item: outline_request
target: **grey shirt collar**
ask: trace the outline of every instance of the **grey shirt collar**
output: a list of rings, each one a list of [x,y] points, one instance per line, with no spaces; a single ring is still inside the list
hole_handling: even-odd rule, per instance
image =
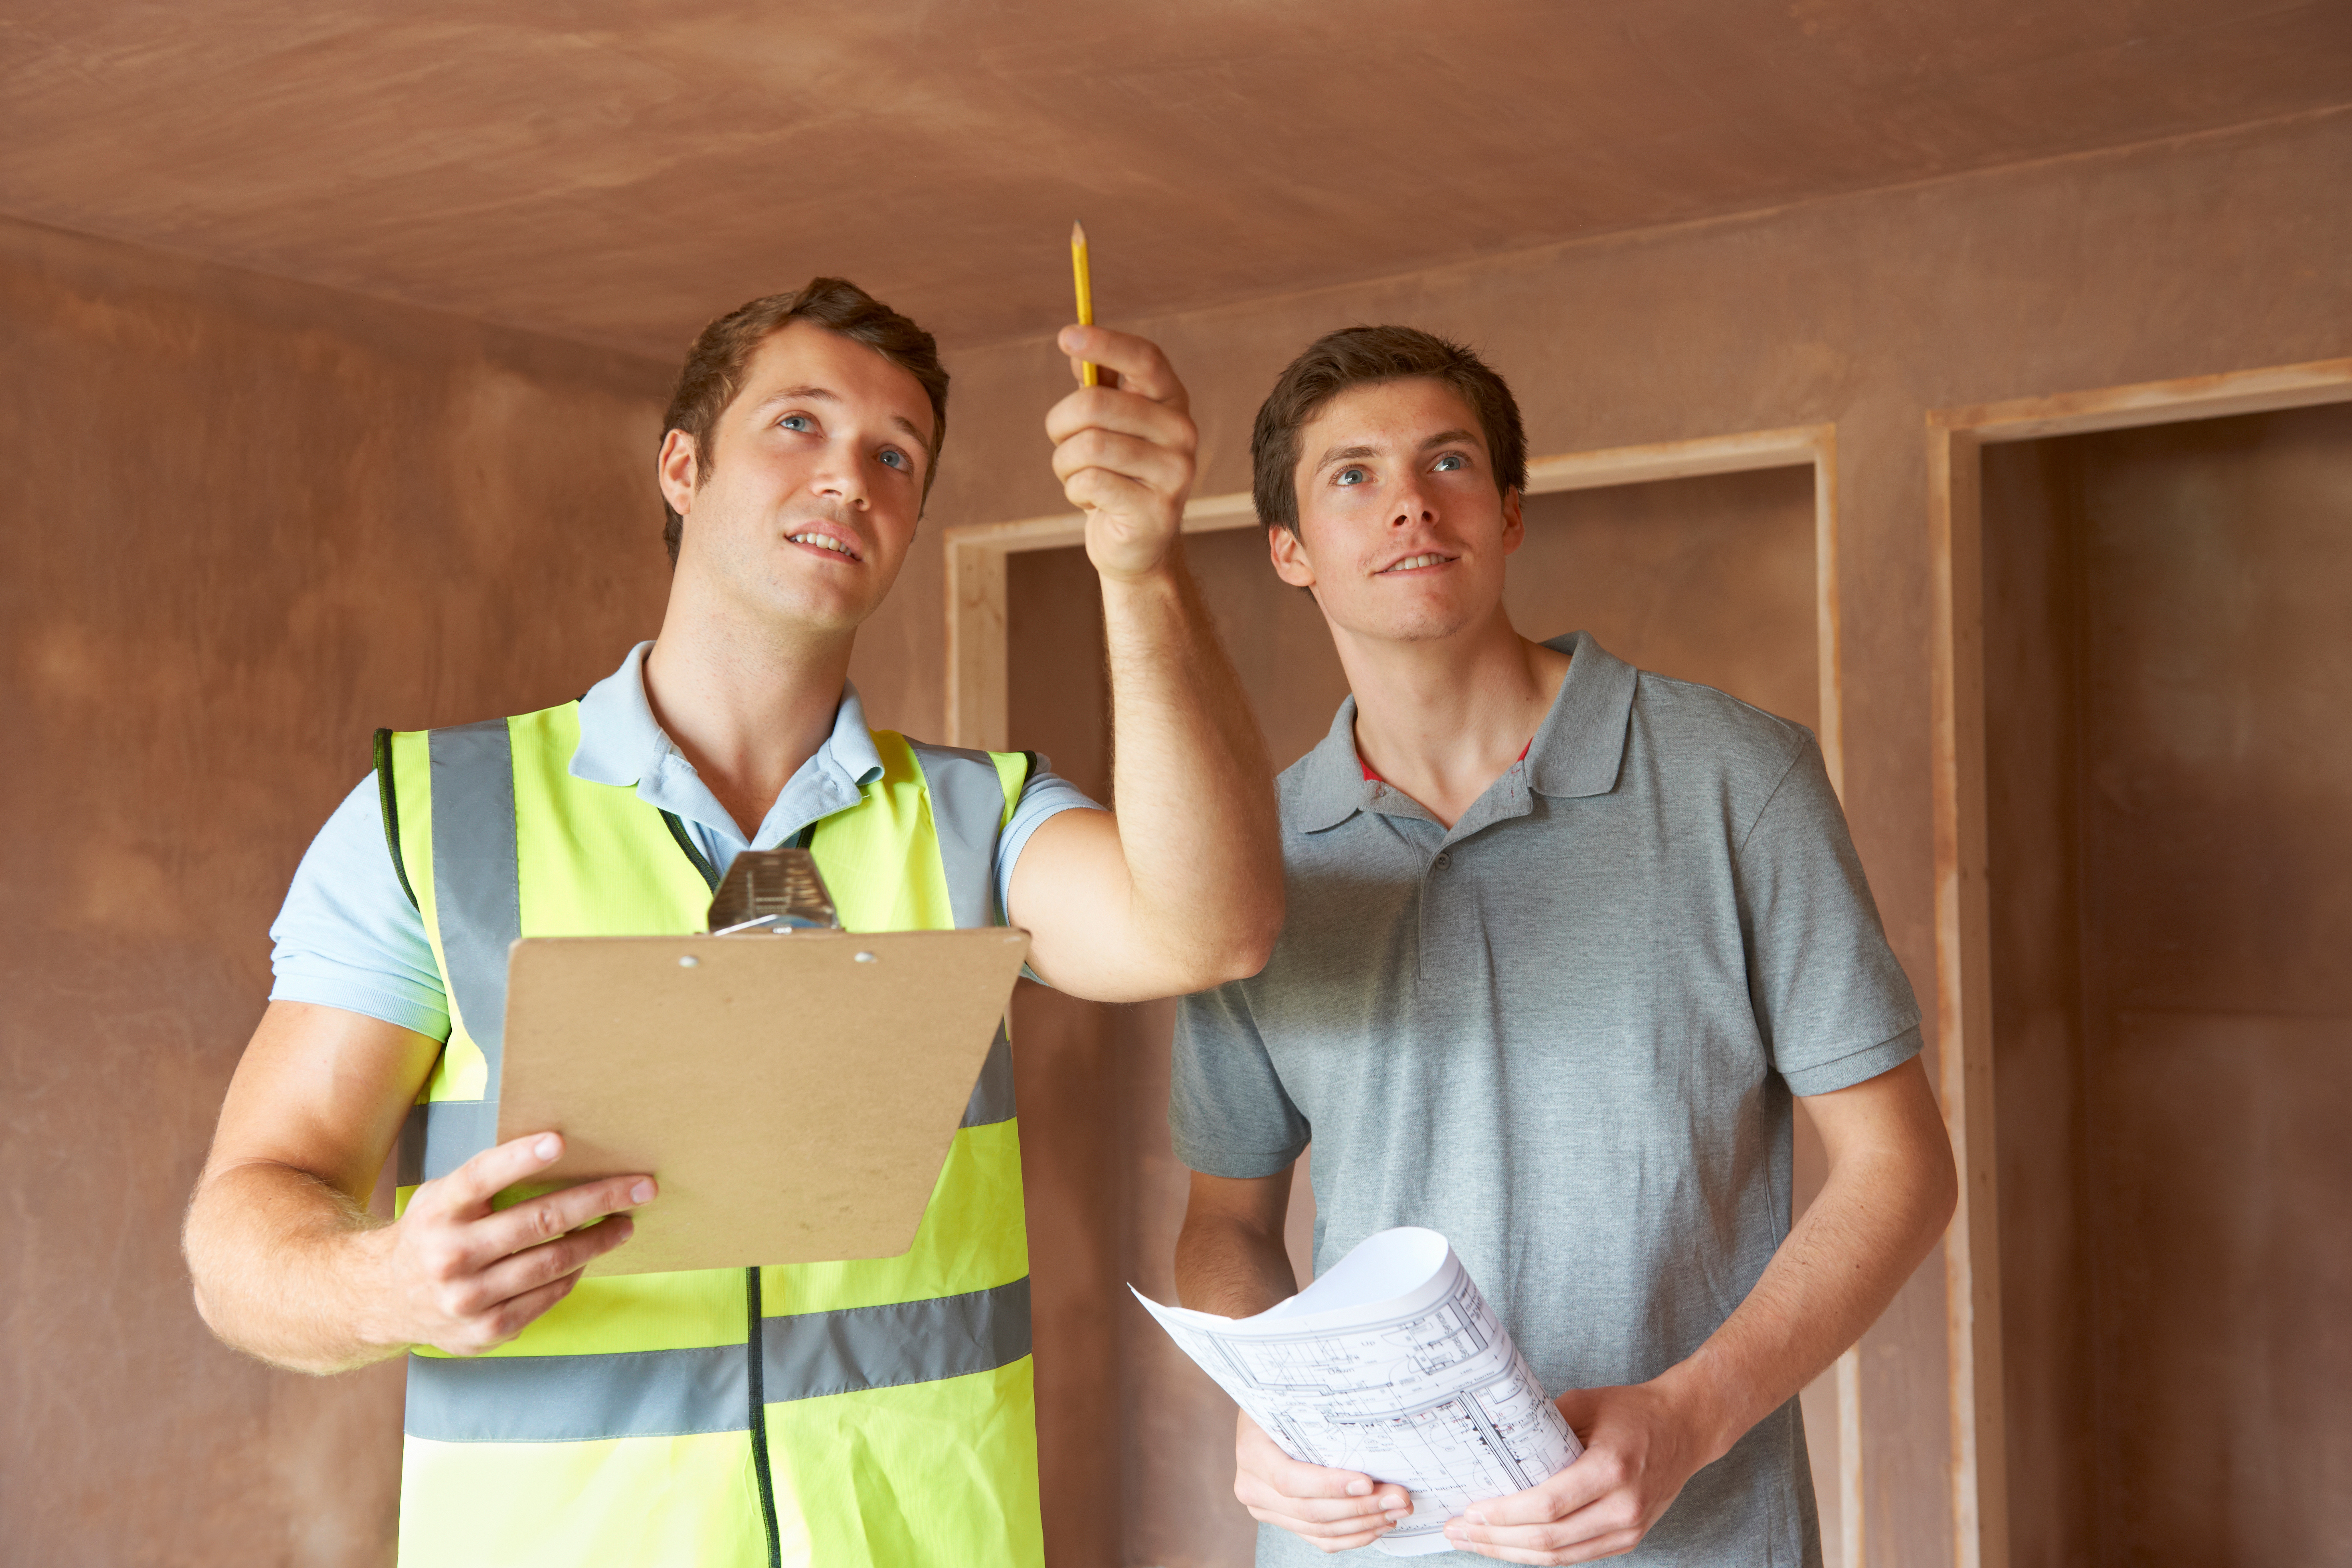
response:
[[[1577,632],[1549,640],[1544,645],[1571,655],[1571,667],[1532,742],[1524,766],[1524,788],[1554,798],[1607,794],[1615,784],[1623,756],[1636,670],[1601,647],[1589,633]],[[1301,762],[1297,827],[1315,833],[1338,826],[1361,810],[1424,817],[1427,814],[1398,790],[1364,778],[1353,734],[1357,707],[1352,696],[1344,700],[1325,739]],[[1496,815],[1475,806],[1456,826],[1456,835]],[[1493,786],[1517,788],[1514,768]]]

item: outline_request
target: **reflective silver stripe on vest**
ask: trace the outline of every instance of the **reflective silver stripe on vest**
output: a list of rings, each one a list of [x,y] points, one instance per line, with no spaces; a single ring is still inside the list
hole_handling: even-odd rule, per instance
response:
[[[440,1100],[412,1105],[400,1137],[397,1156],[397,1184],[408,1186],[446,1175],[496,1142],[496,1128],[499,1106],[495,1100]]]
[[[409,1358],[405,1431],[415,1437],[450,1442],[561,1442],[747,1430],[749,1387],[742,1345],[712,1348],[547,1357]],[[762,1320],[762,1369],[765,1397],[772,1404],[935,1381],[996,1370],[1031,1353],[1030,1282],[1025,1278],[991,1289],[942,1298]]]
[[[488,1063],[484,1094],[480,1100],[431,1101],[413,1107],[402,1131],[397,1154],[397,1182],[404,1186],[445,1175],[495,1142],[509,948],[520,937],[519,858],[510,731],[503,719],[428,731],[427,740],[431,784],[433,879],[437,921],[455,1008]]]
[[[1003,785],[992,758],[986,752],[908,742],[923,773],[954,922],[960,929],[999,923],[996,892],[995,853],[1005,806]],[[1002,1021],[961,1125],[973,1127],[1007,1121],[1016,1114],[1013,1065],[1008,1037]]]
[[[960,1125],[968,1128],[995,1124],[1013,1120],[1015,1114],[1013,1065],[1005,1021],[1000,1018],[996,1034]]]
[[[908,742],[924,775],[954,923],[960,929],[998,924],[994,858],[999,828],[1004,818],[1004,790],[992,757],[984,752]]]
[[[467,1031],[488,1060],[485,1100],[497,1100],[499,1085],[509,949],[520,933],[519,858],[511,736],[506,721],[497,720],[429,731],[434,879],[437,921],[453,997]]]

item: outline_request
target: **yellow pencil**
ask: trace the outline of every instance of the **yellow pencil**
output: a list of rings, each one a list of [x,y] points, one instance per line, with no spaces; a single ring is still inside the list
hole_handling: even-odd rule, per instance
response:
[[[1094,321],[1087,236],[1081,224],[1074,222],[1071,237],[1072,260],[1076,297],[1077,322],[1082,325],[1092,325]],[[1091,362],[1081,362],[1081,384],[1091,387],[1098,384],[1098,368]]]

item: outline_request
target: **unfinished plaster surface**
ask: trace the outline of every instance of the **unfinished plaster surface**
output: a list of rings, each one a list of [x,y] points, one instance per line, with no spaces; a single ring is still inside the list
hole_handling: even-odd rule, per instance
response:
[[[656,626],[667,580],[651,469],[662,374],[621,357],[11,224],[0,224],[0,333],[11,345],[0,432],[9,470],[0,542],[0,715],[18,751],[0,786],[0,987],[11,1000],[0,1025],[0,1174],[11,1233],[0,1273],[0,1557],[37,1564],[357,1564],[390,1562],[403,1380],[396,1363],[328,1381],[273,1371],[219,1346],[194,1312],[176,1233],[225,1087],[268,989],[268,925],[310,833],[371,765],[370,732],[525,710],[575,696]]]
[[[1109,321],[1430,267],[1518,248],[2307,111],[2352,98],[2352,11],[2326,0],[2252,7],[2216,0],[1611,0],[1569,7],[1517,0],[1269,5],[1218,0],[1176,7],[904,0],[811,12],[727,0],[507,5],[204,0],[166,7],[35,0],[0,25],[0,212],[539,330],[667,355],[723,309],[826,271],[852,276],[961,344],[1040,333],[1067,319],[1061,235],[1079,216],[1096,238],[1097,297]]]
[[[1534,452],[1586,450],[1831,421],[1836,424],[1846,809],[1894,945],[1923,997],[1935,988],[1929,751],[1927,411],[1938,407],[2328,358],[2352,352],[2352,206],[2318,196],[2352,184],[2352,119],[2340,116],[1816,204],[1771,215],[1519,254],[1409,278],[1144,321],[1187,379],[1202,429],[1202,493],[1246,489],[1248,420],[1284,362],[1317,332],[1367,321],[1399,320],[1464,336],[1489,354],[1520,395]],[[1953,1561],[1946,1308],[1940,1257],[1931,1258],[1864,1342],[1860,1373],[1866,1550],[1871,1563],[1930,1565]],[[1067,386],[1067,368],[1041,342],[958,353],[960,426],[930,507],[935,521],[986,522],[1066,510],[1046,466],[1042,413]],[[926,539],[906,569],[888,636],[917,670],[943,668],[940,552]],[[916,729],[937,728],[941,677],[892,692],[892,710]]]
[[[2022,1568],[2181,1560],[2253,1563],[2337,1561],[2352,1551],[2352,1426],[2341,1392],[2352,1380],[2352,1347],[2338,1328],[2352,1279],[2352,1165],[2341,1146],[2352,1088],[2352,751],[2342,720],[2352,700],[2352,405],[1989,448],[1985,488],[1988,818],[1995,920],[1993,957],[2013,1561]]]
[[[1166,1125],[1171,1008],[1100,1008],[1024,984],[1014,1009],[1035,1299],[1041,1460],[1049,1556],[1055,1562],[1151,1563],[1196,1568],[1248,1562],[1255,1528],[1230,1495],[1234,1406],[1122,1293],[1126,1280],[1163,1300],[1173,1300],[1172,1253],[1190,1177],[1171,1151]],[[1801,468],[1537,496],[1527,501],[1527,541],[1510,561],[1506,603],[1521,631],[1538,637],[1582,628],[1643,668],[1717,685],[1801,722],[1817,722],[1813,474]],[[1108,800],[1109,741],[1097,579],[1079,549],[1013,555],[1007,573],[1008,711],[1014,745],[1047,749],[1060,772]],[[1194,535],[1186,544],[1192,569],[1280,767],[1322,741],[1349,686],[1314,600],[1275,577],[1259,529]],[[1824,1386],[1806,1400],[1824,1518],[1837,1520],[1834,1401]],[[1311,1277],[1311,1157],[1294,1185],[1292,1250],[1299,1279]],[[1820,1184],[1820,1146],[1804,1127],[1800,1201]]]

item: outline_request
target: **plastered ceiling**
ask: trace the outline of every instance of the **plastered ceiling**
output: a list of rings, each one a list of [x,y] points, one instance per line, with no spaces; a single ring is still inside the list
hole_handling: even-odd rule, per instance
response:
[[[1066,225],[1082,216],[1096,239],[1097,293],[1107,320],[1395,273],[1501,251],[2321,110],[2352,100],[2352,5],[2166,0],[1596,0],[1584,4],[1342,0],[793,5],[728,3],[283,4],[269,0],[183,0],[170,5],[13,0],[0,15],[0,213],[667,358],[715,310],[824,270],[850,275],[961,346],[1042,333],[1066,318]]]

